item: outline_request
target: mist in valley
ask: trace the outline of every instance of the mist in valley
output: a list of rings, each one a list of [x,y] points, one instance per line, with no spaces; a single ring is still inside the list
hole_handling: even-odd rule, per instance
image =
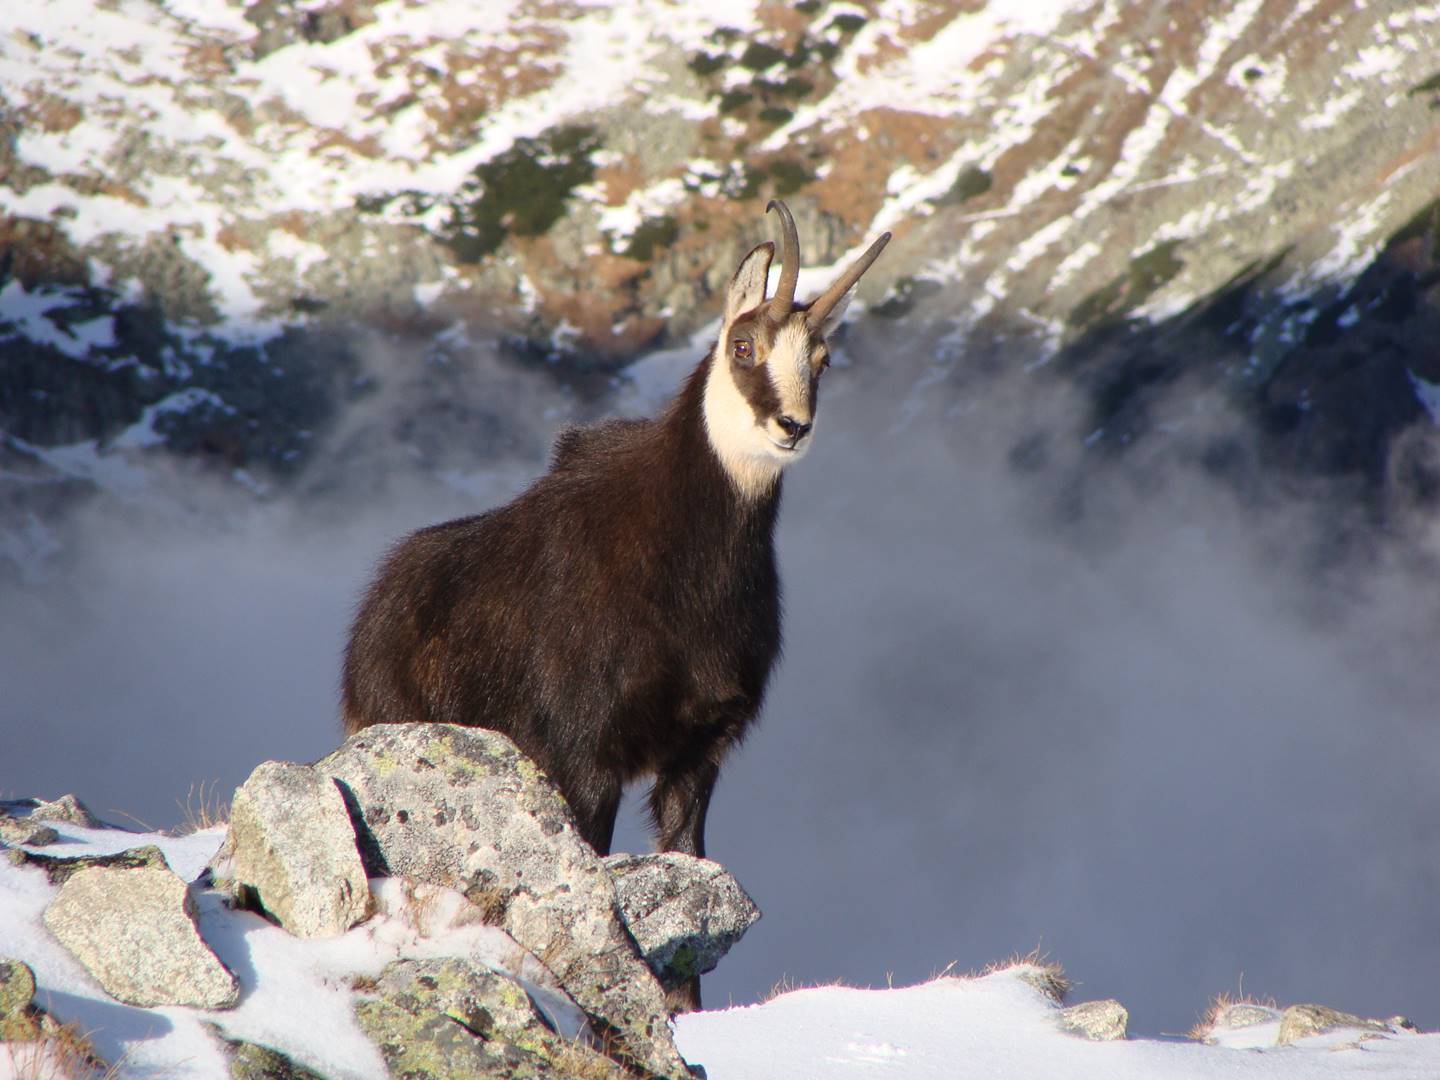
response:
[[[758,728],[726,767],[710,814],[709,849],[753,894],[766,915],[705,983],[706,1005],[753,1002],[779,982],[907,983],[1041,948],[1078,980],[1074,1000],[1116,996],[1131,1010],[1133,1033],[1183,1032],[1216,992],[1242,992],[1440,1025],[1434,905],[1440,890],[1440,741],[1433,722],[1440,673],[1433,661],[1438,606],[1425,536],[1373,536],[1344,492],[1265,482],[1246,491],[1158,441],[1117,456],[1085,448],[1084,404],[1044,374],[1017,373],[962,388],[919,349],[875,359],[861,351],[875,333],[860,333],[827,379],[813,452],[787,476],[779,537],[786,602],[786,648]],[[72,790],[109,820],[175,826],[193,786],[229,792],[263,759],[314,760],[340,740],[335,704],[340,654],[354,604],[386,546],[414,527],[501,501],[542,468],[544,436],[583,409],[539,375],[506,373],[494,413],[526,428],[504,461],[421,481],[380,427],[343,434],[356,455],[349,479],[249,507],[230,498],[171,513],[94,501],[64,524],[48,582],[6,586],[0,598],[0,793],[52,797]],[[1245,427],[1217,399],[1176,399],[1190,438],[1246,439]],[[620,387],[611,403],[632,409],[678,379],[698,354],[647,367],[646,393]],[[616,849],[645,850],[649,838],[631,800]],[[323,467],[344,476],[347,459],[336,454]]]

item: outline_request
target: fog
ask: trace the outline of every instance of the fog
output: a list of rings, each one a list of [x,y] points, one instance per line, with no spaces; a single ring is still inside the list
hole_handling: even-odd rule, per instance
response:
[[[1420,539],[1367,541],[1335,556],[1332,535],[1349,530],[1353,508],[1338,490],[1235,489],[1165,443],[1117,457],[1084,449],[1081,405],[1038,374],[919,395],[911,388],[927,361],[867,367],[860,357],[830,375],[812,453],[787,476],[779,536],[786,597],[786,649],[759,726],[723,773],[709,819],[710,854],[732,868],[766,915],[704,985],[707,1005],[754,1001],[780,982],[908,983],[1042,948],[1078,981],[1074,999],[1118,996],[1139,1033],[1184,1032],[1215,993],[1237,991],[1440,1025],[1435,914],[1440,885],[1440,743],[1433,720],[1440,682],[1434,642],[1440,610]],[[252,510],[163,516],[93,504],[66,531],[67,552],[53,580],[0,595],[0,793],[52,797],[72,790],[109,819],[175,825],[192,784],[234,788],[261,759],[311,760],[335,746],[338,660],[353,603],[386,544],[413,527],[501,496],[543,465],[530,453],[474,492],[394,485],[319,515],[285,500]],[[1182,398],[1175,405],[1191,436],[1245,434],[1220,403]],[[643,850],[649,839],[631,807],[616,847]],[[1048,432],[1041,464],[1017,465],[1015,446]]]

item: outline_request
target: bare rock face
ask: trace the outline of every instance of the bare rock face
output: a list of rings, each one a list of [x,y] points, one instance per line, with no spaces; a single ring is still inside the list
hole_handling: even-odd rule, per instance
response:
[[[52,828],[27,817],[15,817],[0,811],[0,842],[12,845],[43,846],[54,843],[59,839],[58,833]]]
[[[621,919],[613,884],[600,859],[576,832],[570,810],[550,780],[504,736],[487,730],[436,724],[377,725],[350,737],[340,749],[315,764],[316,771],[340,781],[370,875],[400,876],[455,888],[487,913],[521,945],[543,959],[619,1058],[663,1076],[689,1075],[669,1033],[664,996]]]
[[[371,915],[372,902],[349,815],[334,781],[307,766],[268,761],[255,769],[233,798],[226,838],[210,867],[217,884],[274,918],[286,931],[303,938],[337,936]]]
[[[1109,999],[1082,1003],[1062,1009],[1060,1013],[1060,1023],[1063,1031],[1093,1041],[1112,1041],[1125,1039],[1128,1025],[1128,1010],[1118,1001]]]
[[[604,858],[605,869],[611,874],[626,924],[653,972],[667,990],[675,990],[689,980],[713,969],[727,952],[761,916],[760,910],[731,874],[717,862],[680,853],[670,852],[645,855],[619,854]]]
[[[103,827],[101,823],[89,809],[73,794],[66,794],[58,799],[40,803],[31,811],[30,818],[35,821],[55,821],[93,829]]]
[[[425,961],[401,960],[387,966],[373,990],[354,1007],[361,1028],[378,1045],[392,1075],[424,1080],[478,1077],[528,1078],[533,1077],[624,1077],[629,1074],[600,1055],[555,1034],[521,985],[502,975],[458,958]]]
[[[1408,1021],[1398,1017],[1388,1021],[1369,1019],[1346,1013],[1325,1006],[1312,1004],[1291,1005],[1282,1012],[1277,1045],[1285,1045],[1310,1036],[1341,1030],[1390,1034],[1395,1028],[1408,1026]]]
[[[1211,1030],[1223,1030],[1230,1031],[1241,1030],[1263,1024],[1278,1022],[1281,1018],[1281,1010],[1253,1002],[1237,1002],[1226,1006],[1217,1013],[1210,1025]]]
[[[196,928],[194,903],[183,881],[167,867],[147,866],[129,869],[94,865],[75,873],[63,885],[43,915],[45,926],[64,945],[116,1000],[136,1006],[187,1005],[212,1009],[231,1008],[239,1001],[239,984],[204,942]]]

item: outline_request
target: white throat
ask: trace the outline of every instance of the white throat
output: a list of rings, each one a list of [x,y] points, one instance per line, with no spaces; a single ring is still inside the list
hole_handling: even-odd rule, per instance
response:
[[[753,410],[734,380],[726,357],[715,355],[712,359],[704,390],[703,411],[709,441],[727,474],[742,498],[757,499],[769,493],[789,459],[778,456],[778,449],[757,423]],[[791,458],[800,456],[792,451]]]

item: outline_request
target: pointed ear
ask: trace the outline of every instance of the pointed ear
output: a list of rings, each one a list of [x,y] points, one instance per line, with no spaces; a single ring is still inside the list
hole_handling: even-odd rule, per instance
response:
[[[853,287],[851,291],[846,293],[841,296],[824,316],[819,327],[820,334],[822,338],[828,337],[842,321],[853,296]]]
[[[774,254],[774,243],[766,242],[757,246],[742,260],[729,285],[726,293],[724,319],[729,322],[739,315],[757,306],[764,301],[769,268]]]

